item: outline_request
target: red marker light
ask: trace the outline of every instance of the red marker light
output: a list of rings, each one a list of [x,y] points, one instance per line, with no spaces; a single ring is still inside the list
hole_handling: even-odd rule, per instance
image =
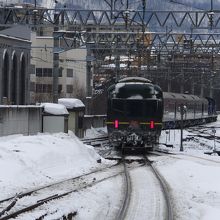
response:
[[[117,120],[115,120],[114,123],[116,129],[118,129],[119,125],[119,121]]]
[[[153,129],[154,129],[154,121],[150,121],[150,128]]]

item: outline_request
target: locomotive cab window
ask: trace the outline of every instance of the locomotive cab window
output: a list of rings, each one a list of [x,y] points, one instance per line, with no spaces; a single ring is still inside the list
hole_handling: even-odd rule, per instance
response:
[[[153,100],[141,100],[143,101],[137,100],[126,100],[125,111],[126,109],[126,115],[130,117],[153,117],[156,113],[157,115],[157,103]]]
[[[126,103],[126,115],[132,117],[136,117],[141,116],[143,115],[144,105],[143,101],[137,100],[127,100]]]

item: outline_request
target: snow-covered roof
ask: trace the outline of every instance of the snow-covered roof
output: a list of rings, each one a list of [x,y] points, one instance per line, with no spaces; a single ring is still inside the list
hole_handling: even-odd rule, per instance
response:
[[[44,112],[47,113],[55,115],[65,115],[69,114],[69,113],[64,105],[60,104],[52,103],[42,103],[41,106],[44,107]]]
[[[33,105],[0,105],[0,108],[40,108],[43,106]]]
[[[85,106],[81,100],[74,98],[60,98],[59,100],[58,98],[58,103],[64,105],[67,109],[80,108],[85,107]]]

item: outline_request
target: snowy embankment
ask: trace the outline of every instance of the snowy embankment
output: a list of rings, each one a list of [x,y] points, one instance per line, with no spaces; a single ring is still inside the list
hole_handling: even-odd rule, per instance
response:
[[[174,219],[183,220],[218,220],[220,215],[220,189],[219,185],[220,179],[220,158],[217,154],[207,155],[203,153],[212,151],[215,145],[216,150],[220,150],[220,142],[209,140],[199,137],[194,136],[194,138],[188,141],[184,141],[183,144],[184,151],[180,153],[180,130],[171,130],[169,134],[163,131],[160,140],[163,143],[172,144],[174,148],[165,148],[176,155],[165,156],[157,158],[155,164],[157,168],[169,184],[172,199],[173,209],[175,214]],[[206,129],[211,135],[214,127],[216,130],[216,135],[220,136],[220,121],[219,121],[205,125]],[[188,132],[184,129],[183,134],[184,138],[193,136],[193,132]],[[162,145],[161,149],[165,149]]]
[[[172,198],[172,204],[175,215],[174,219],[183,220],[218,220],[220,215],[220,190],[219,186],[220,176],[220,165],[215,164],[198,162],[190,161],[189,158],[181,159],[180,160],[167,158],[165,162],[165,160],[157,162],[157,167],[163,175],[169,184],[171,190],[170,191]]]
[[[31,136],[27,136],[17,135],[2,137],[0,139],[0,200],[34,187],[38,187],[49,183],[83,174],[93,169],[103,166],[110,163],[103,159],[101,164],[96,161],[101,158],[94,150],[92,147],[84,145],[73,133],[66,134],[62,133],[52,134],[42,134]]]

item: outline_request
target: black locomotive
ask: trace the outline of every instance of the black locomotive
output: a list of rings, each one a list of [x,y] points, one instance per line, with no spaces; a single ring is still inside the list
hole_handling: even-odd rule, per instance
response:
[[[200,124],[208,122],[215,121],[217,117],[215,110],[215,103],[213,99],[209,98],[202,98],[192,95],[162,92],[161,88],[147,79],[140,77],[128,77],[121,80],[117,83],[109,87],[108,92],[107,115],[107,127],[110,141],[113,146],[118,147],[135,149],[140,148],[147,148],[152,149],[156,143],[157,143],[162,129],[173,128],[178,128],[182,121],[184,126]],[[182,115],[180,107],[184,107],[184,115]]]

